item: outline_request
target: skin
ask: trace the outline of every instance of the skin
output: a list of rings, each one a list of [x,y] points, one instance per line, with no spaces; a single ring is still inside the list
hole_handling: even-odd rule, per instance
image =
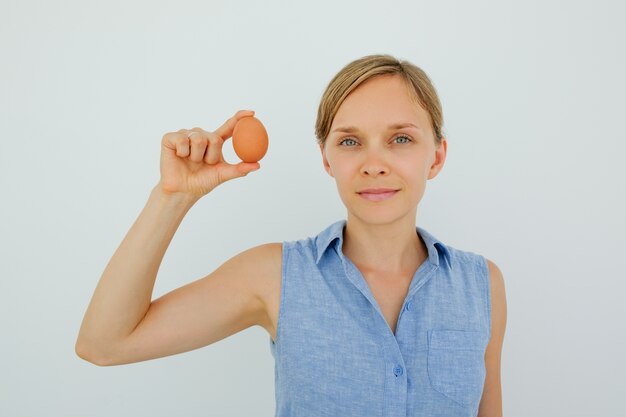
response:
[[[105,268],[83,319],[75,348],[78,356],[99,366],[111,366],[138,362],[172,355],[204,347],[255,325],[261,326],[276,340],[282,268],[282,243],[274,242],[256,246],[235,255],[209,274],[152,300],[152,291],[163,256],[186,213],[202,197],[224,182],[244,176],[259,167],[258,163],[230,164],[224,160],[221,150],[223,144],[232,134],[237,121],[254,113],[242,109],[213,132],[197,128],[166,133],[162,139],[161,179],[153,189],[146,205]],[[362,271],[392,326],[397,317],[397,303],[405,297],[407,280],[426,257],[426,249],[415,233],[416,208],[424,193],[426,181],[436,176],[443,166],[447,144],[436,147],[427,114],[409,100],[406,88],[391,76],[369,80],[354,91],[342,105],[331,128],[351,124],[360,130],[349,135],[356,141],[344,148],[338,145],[340,133],[332,132],[321,151],[325,168],[336,181],[340,196],[349,211],[343,251]],[[492,336],[485,354],[487,376],[479,413],[480,417],[501,416],[500,371],[500,356],[506,320],[506,306],[502,276],[496,265],[489,261],[492,309]],[[401,191],[390,200],[376,203],[363,200],[356,192],[364,187],[395,187]],[[410,121],[420,128],[385,130],[389,122]],[[406,143],[407,139],[396,139],[402,133],[414,140]],[[216,245],[220,238],[213,236]]]
[[[426,181],[435,177],[442,169],[446,156],[447,142],[444,137],[440,146],[436,147],[428,113],[414,104],[403,81],[397,75],[384,75],[368,80],[349,95],[340,107],[334,119],[324,146],[320,146],[325,171],[335,179],[339,194],[348,211],[344,247],[344,253],[357,263],[369,269],[380,269],[393,275],[416,269],[415,264],[425,258],[426,250],[415,231],[417,207],[425,191]],[[369,202],[356,192],[370,187],[385,187],[401,190],[387,201]],[[395,122],[412,123],[417,126],[390,130],[387,126]],[[338,132],[334,129],[355,125],[360,132],[348,133]]]
[[[437,146],[429,114],[414,102],[404,81],[397,75],[382,75],[370,79],[353,91],[341,105],[332,123],[329,135],[320,149],[325,170],[335,180],[340,197],[347,209],[347,222],[344,234],[343,252],[362,272],[374,292],[378,291],[381,307],[387,305],[391,310],[387,317],[397,317],[397,310],[390,307],[403,299],[414,272],[427,257],[427,248],[415,232],[417,207],[424,194],[427,181],[436,177],[443,167],[448,149],[445,137]],[[506,305],[503,279],[500,269],[488,259],[491,287],[492,319],[492,335],[485,353],[487,374],[479,411],[479,417],[493,417],[502,416],[500,369],[501,352],[506,322]],[[373,186],[400,190],[390,199],[374,202],[365,199],[356,192]],[[390,129],[389,125],[395,123],[411,123],[416,126]],[[349,133],[340,129],[348,126],[357,128]],[[385,300],[384,295],[393,294]]]

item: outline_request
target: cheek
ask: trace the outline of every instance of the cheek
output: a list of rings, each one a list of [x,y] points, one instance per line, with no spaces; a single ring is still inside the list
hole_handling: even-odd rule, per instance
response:
[[[427,177],[427,173],[423,171],[422,167],[418,167],[414,165],[409,166],[400,173],[397,173],[401,176],[409,194],[407,197],[413,200],[415,199],[419,199],[423,193],[426,186]]]
[[[338,182],[343,182],[351,180],[354,173],[353,167],[346,161],[336,160],[329,161],[329,166],[333,175]]]

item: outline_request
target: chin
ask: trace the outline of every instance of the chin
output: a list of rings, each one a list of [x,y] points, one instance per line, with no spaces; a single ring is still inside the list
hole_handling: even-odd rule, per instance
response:
[[[376,208],[364,209],[360,207],[359,209],[353,210],[348,209],[349,217],[357,218],[361,222],[374,225],[383,225],[390,224],[402,218],[407,213],[401,213],[388,207],[382,208]]]

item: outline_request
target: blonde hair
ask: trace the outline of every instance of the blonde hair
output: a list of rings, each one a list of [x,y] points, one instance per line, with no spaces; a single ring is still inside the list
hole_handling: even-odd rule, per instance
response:
[[[422,69],[406,60],[400,61],[389,54],[376,54],[362,57],[351,62],[345,66],[335,75],[326,88],[319,105],[315,129],[315,134],[319,145],[324,145],[335,116],[340,106],[349,94],[365,81],[373,77],[386,74],[399,74],[406,83],[410,94],[414,102],[426,110],[430,116],[432,129],[434,133],[436,146],[440,145],[442,137],[443,120],[442,107],[435,88],[427,75]]]

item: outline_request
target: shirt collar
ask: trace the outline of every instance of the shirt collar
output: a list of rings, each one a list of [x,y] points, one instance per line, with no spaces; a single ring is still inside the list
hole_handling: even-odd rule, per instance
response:
[[[338,240],[338,244],[342,247],[343,241],[343,230],[347,222],[344,218],[332,224],[322,231],[316,238],[315,244],[317,252],[316,255],[316,264],[318,264],[324,253],[332,243]],[[428,260],[434,265],[439,266],[440,259],[444,258],[451,270],[452,266],[451,257],[448,247],[442,242],[423,228],[416,226],[416,232],[421,236],[425,243],[428,251]]]

